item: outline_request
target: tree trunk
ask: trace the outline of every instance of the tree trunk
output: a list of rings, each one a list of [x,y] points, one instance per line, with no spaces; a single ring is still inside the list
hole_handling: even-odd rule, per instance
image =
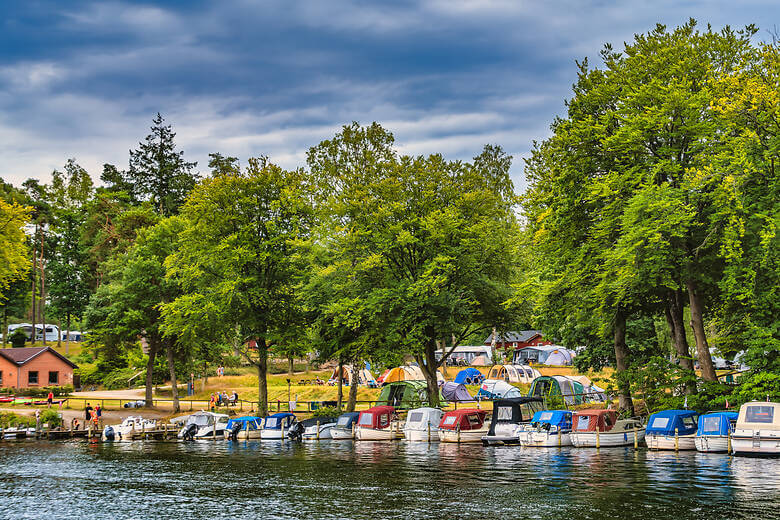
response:
[[[68,354],[69,348],[70,339],[71,323],[71,317],[70,313],[67,313],[66,318],[67,328],[67,332],[65,350],[66,355]]]
[[[499,361],[497,358],[496,344],[497,340],[496,327],[493,327],[492,331],[491,342],[491,354],[493,358],[492,363],[496,365]]]
[[[172,390],[173,408],[174,413],[178,413],[180,409],[175,366],[174,351],[171,340],[166,340],[167,359],[169,367],[171,386]]]
[[[36,323],[37,319],[36,312],[36,301],[37,279],[36,273],[37,271],[37,243],[35,239],[33,239],[33,255],[32,278],[31,303],[31,321],[32,329],[30,342],[34,344],[36,333]],[[37,238],[38,226],[36,223],[35,238]]]
[[[292,354],[288,356],[288,374],[290,375],[294,375],[294,357]]]
[[[351,373],[351,379],[348,397],[347,412],[353,412],[355,411],[359,382],[360,362],[356,360],[353,363]]]
[[[690,324],[693,331],[696,343],[697,353],[702,378],[706,381],[717,381],[717,376],[715,372],[705,333],[703,319],[703,305],[695,280],[689,279],[686,283],[689,299],[689,303],[691,315],[691,320]]]
[[[343,379],[342,375],[343,371],[343,359],[340,354],[338,363],[337,390],[337,406],[338,410],[342,410],[343,398]]]
[[[434,340],[429,340],[425,346],[423,352],[423,356],[416,356],[421,369],[426,379],[426,383],[428,396],[428,406],[435,408],[440,407],[437,373],[438,364],[435,357],[436,343]],[[446,355],[446,347],[442,344],[442,351]],[[441,362],[445,362],[444,356]]]
[[[8,331],[8,320],[7,305],[3,307],[3,320],[2,343],[3,348],[7,345]]]
[[[258,358],[257,362],[258,378],[258,415],[262,417],[266,416],[268,411],[268,397],[267,374],[267,367],[268,347],[265,338],[263,338],[262,342],[258,341]]]
[[[622,311],[618,310],[615,317],[614,338],[614,347],[616,362],[616,377],[618,386],[619,398],[619,409],[623,411],[627,411],[633,416],[634,410],[633,403],[630,391],[630,384],[626,377],[626,371],[628,368],[628,362],[629,354],[625,339],[626,337],[626,316]]]
[[[689,372],[695,377],[693,362],[691,357],[684,324],[684,305],[682,291],[678,289],[675,291],[670,291],[667,297],[666,316],[669,325],[676,356],[682,369]],[[694,379],[686,384],[685,392],[690,395],[696,393],[696,384]]]
[[[58,348],[61,348],[62,344],[61,337],[62,324],[60,318],[58,318],[58,324],[57,322],[58,327],[58,331],[57,344]]]
[[[155,359],[158,348],[157,341],[153,340],[149,342],[149,351],[146,371],[145,390],[145,407],[152,407],[153,395],[153,371]]]
[[[44,239],[45,235],[42,228],[41,233],[40,267],[41,284],[41,288],[39,302],[42,326],[42,338],[44,347],[47,343],[46,334],[45,305],[45,299],[46,295],[45,290],[45,277],[44,254]]]

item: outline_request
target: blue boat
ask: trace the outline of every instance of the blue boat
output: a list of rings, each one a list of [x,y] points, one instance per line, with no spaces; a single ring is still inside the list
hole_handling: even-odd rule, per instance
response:
[[[281,439],[285,438],[292,428],[297,422],[297,418],[293,413],[287,412],[280,412],[266,417],[261,433],[261,439]]]
[[[263,418],[255,416],[244,416],[230,419],[225,429],[225,438],[229,440],[236,440],[259,439],[261,430],[263,426]]]
[[[339,440],[354,439],[354,429],[360,414],[357,412],[348,412],[339,416],[337,423],[331,430],[331,438]]]
[[[738,416],[738,412],[711,412],[700,415],[698,421],[698,428],[695,440],[696,449],[701,452],[719,452],[726,453],[729,451],[730,437],[734,430]]]
[[[544,410],[535,413],[530,423],[524,426],[523,430],[519,434],[519,438],[521,446],[544,447],[571,446],[572,412],[568,410]]]
[[[695,439],[697,429],[698,412],[691,410],[665,410],[651,415],[648,419],[645,438],[648,448],[658,450],[696,450]]]

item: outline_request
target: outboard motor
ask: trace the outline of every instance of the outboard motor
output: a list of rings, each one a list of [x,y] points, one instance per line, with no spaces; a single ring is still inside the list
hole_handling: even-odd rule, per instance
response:
[[[115,432],[112,426],[109,425],[104,428],[103,433],[103,438],[107,441],[114,441],[115,439]]]
[[[298,440],[298,441],[302,440],[302,436],[304,431],[304,428],[301,422],[296,422],[292,428],[287,433],[288,437],[292,440]]]
[[[183,439],[186,440],[194,440],[195,436],[196,435],[198,430],[198,426],[195,424],[190,424],[185,430],[183,435]]]
[[[239,421],[232,426],[229,436],[230,441],[237,441],[237,436],[238,432],[242,429],[243,425]]]

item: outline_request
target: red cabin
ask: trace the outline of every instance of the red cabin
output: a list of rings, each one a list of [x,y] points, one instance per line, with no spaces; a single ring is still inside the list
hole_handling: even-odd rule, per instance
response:
[[[472,430],[477,430],[483,427],[487,413],[483,410],[472,408],[460,409],[446,412],[440,421],[439,428],[445,430],[455,430],[459,428],[461,431]]]
[[[395,413],[394,407],[390,406],[376,406],[364,411],[361,411],[358,420],[357,426],[363,428],[384,429],[389,427],[394,413]]]
[[[573,414],[573,428],[575,432],[594,432],[598,429],[602,433],[610,430],[615,426],[617,419],[617,413],[613,410],[595,409],[579,410]]]

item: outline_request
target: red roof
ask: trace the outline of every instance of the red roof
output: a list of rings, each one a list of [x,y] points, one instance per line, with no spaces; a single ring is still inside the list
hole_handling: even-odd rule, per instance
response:
[[[445,413],[440,421],[439,428],[447,430],[456,430],[459,426],[461,431],[480,429],[484,424],[486,413],[484,410],[473,408],[466,408],[462,409],[454,410]]]
[[[15,364],[21,366],[42,354],[48,351],[60,359],[67,364],[74,368],[78,368],[77,365],[72,362],[52,348],[48,347],[27,347],[23,348],[12,348],[0,349],[0,355]]]
[[[361,412],[357,422],[358,427],[363,427],[377,429],[383,429],[389,427],[392,416],[395,411],[393,406],[376,406]]]
[[[595,432],[597,425],[600,432],[605,432],[611,430],[614,426],[617,420],[617,413],[613,410],[595,409],[579,410],[573,414],[573,429],[577,432]]]

